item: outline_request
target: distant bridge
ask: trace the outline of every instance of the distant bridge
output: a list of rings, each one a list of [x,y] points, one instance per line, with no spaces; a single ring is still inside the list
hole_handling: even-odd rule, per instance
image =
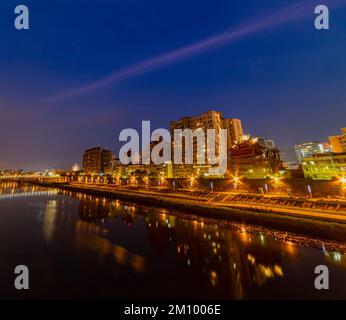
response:
[[[51,191],[46,191],[28,192],[16,193],[4,194],[0,194],[0,200],[4,200],[8,199],[19,198],[29,197],[36,196],[49,196],[58,194],[58,190],[49,190]]]

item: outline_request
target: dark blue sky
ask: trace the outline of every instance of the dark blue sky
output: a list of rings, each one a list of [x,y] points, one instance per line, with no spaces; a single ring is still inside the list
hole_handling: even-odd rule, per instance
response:
[[[0,4],[0,169],[13,168],[40,169],[64,166],[79,162],[84,148],[99,144],[106,146],[116,152],[119,146],[118,137],[120,130],[130,127],[138,128],[142,120],[151,120],[153,128],[169,126],[169,121],[187,115],[195,115],[211,109],[222,111],[226,117],[237,117],[242,119],[246,132],[270,138],[283,150],[291,149],[295,143],[310,140],[326,140],[328,135],[337,134],[346,124],[346,0],[323,0],[323,4],[330,4],[330,31],[317,31],[314,27],[314,7],[321,1],[247,0],[145,0],[108,0],[88,1],[76,0],[16,1],[2,0]],[[14,7],[19,4],[26,4],[30,10],[30,31],[17,31],[14,27]],[[192,54],[183,53],[177,59],[176,50],[191,45],[210,37],[212,42],[201,50],[194,48]],[[308,4],[302,11],[294,9],[292,18],[286,20],[284,14],[280,19],[280,10],[302,2]],[[212,45],[215,37],[228,31],[241,31],[237,38]]]

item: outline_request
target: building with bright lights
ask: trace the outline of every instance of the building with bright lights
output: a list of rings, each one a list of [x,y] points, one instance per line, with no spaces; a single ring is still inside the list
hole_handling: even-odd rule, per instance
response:
[[[228,130],[228,148],[230,148],[236,143],[240,141],[242,136],[244,136],[244,133],[241,120],[236,118],[230,118],[228,119],[224,119],[224,128]]]
[[[174,130],[179,129],[183,130],[188,129],[194,131],[202,128],[205,134],[205,139],[207,139],[207,129],[214,129],[217,134],[220,129],[227,129],[227,145],[228,151],[235,143],[239,142],[244,135],[242,124],[240,119],[232,118],[224,118],[221,112],[211,110],[200,115],[192,117],[184,117],[175,121],[171,121],[171,136],[174,137]],[[193,165],[173,165],[174,175],[176,177],[186,177],[192,174],[203,176],[209,171],[210,165],[207,158],[205,160],[205,165],[197,164],[197,142],[194,140],[193,147]],[[215,147],[217,151],[219,147],[219,139],[216,133],[215,139]],[[185,164],[185,145],[182,146],[182,160]],[[172,150],[174,154],[174,142],[172,142]],[[207,141],[205,141],[205,146],[207,146]]]
[[[342,128],[341,130],[342,134],[340,135],[334,136],[330,136],[329,139],[330,143],[332,147],[332,151],[335,153],[345,153],[346,151],[346,128]]]
[[[111,171],[112,167],[112,158],[113,156],[111,151],[98,146],[93,148],[88,149],[84,152],[83,159],[83,172],[86,173],[92,173],[96,174],[103,173],[108,173]]]
[[[263,140],[256,138],[245,140],[235,145],[230,149],[228,158],[229,164],[229,173],[233,176],[243,177],[249,179],[260,179],[271,178],[278,175],[283,168],[283,163],[281,159],[279,150],[271,143],[266,145]]]
[[[337,177],[342,177],[346,176],[346,153],[325,153],[321,154],[316,154],[310,157],[302,158],[302,166],[305,178],[309,178],[315,180],[330,180]]]
[[[331,144],[324,142],[310,141],[312,142],[307,142],[295,145],[295,151],[298,163],[301,164],[303,158],[308,158],[313,156],[314,155],[319,154],[328,153],[332,152],[332,148]]]

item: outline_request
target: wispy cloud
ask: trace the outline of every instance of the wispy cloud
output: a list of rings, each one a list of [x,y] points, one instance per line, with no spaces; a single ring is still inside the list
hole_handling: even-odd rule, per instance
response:
[[[226,45],[230,44],[246,36],[268,29],[281,26],[287,23],[308,17],[314,18],[314,8],[313,1],[307,0],[289,6],[272,13],[255,18],[246,22],[235,28],[229,29],[223,32],[174,50],[154,57],[149,58],[128,66],[122,69],[113,71],[110,75],[90,83],[77,87],[58,92],[47,99],[48,101],[53,102],[70,98],[93,92],[100,89],[114,84],[128,78],[137,76],[181,61],[210,50]],[[328,7],[334,7],[342,5],[346,5],[345,0],[328,0]]]

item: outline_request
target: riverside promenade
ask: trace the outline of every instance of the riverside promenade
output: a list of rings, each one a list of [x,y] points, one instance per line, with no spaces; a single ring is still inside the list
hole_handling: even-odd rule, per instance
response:
[[[122,186],[103,184],[70,182],[66,183],[54,182],[40,182],[36,181],[33,183],[48,187],[53,187],[74,192],[116,199],[129,202],[172,209],[203,217],[219,219],[226,219],[246,224],[253,224],[258,226],[310,236],[336,241],[346,242],[346,201],[339,199],[312,199],[286,196],[282,195],[263,195],[246,193],[224,192],[209,192],[190,189],[178,189],[174,190],[162,188],[146,188],[142,186]]]

